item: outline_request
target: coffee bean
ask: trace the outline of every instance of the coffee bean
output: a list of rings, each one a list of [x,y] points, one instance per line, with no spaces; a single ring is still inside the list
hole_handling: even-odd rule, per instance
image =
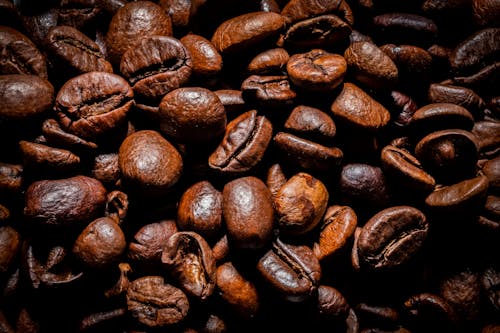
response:
[[[17,230],[9,226],[1,226],[0,229],[0,273],[4,274],[9,271],[15,261],[21,246],[21,236]]]
[[[428,97],[430,103],[449,103],[458,105],[463,107],[473,114],[475,119],[479,118],[482,113],[485,106],[484,102],[480,96],[476,94],[473,90],[463,87],[433,83],[429,86]]]
[[[23,181],[23,165],[17,165],[5,163],[0,163],[0,193],[15,193],[20,192]]]
[[[286,121],[284,127],[287,131],[313,141],[326,143],[331,141],[331,139],[336,135],[336,128],[335,124],[329,115],[318,109],[309,106],[299,105],[293,109]]]
[[[181,43],[186,47],[192,58],[193,67],[192,68],[193,74],[203,77],[215,76],[221,72],[223,64],[222,57],[211,42],[207,39],[198,35],[190,33],[180,39]]]
[[[323,317],[338,320],[345,320],[349,313],[350,308],[347,301],[340,291],[330,286],[320,285],[318,288],[318,305],[317,305],[319,313]]]
[[[427,329],[431,327],[439,327],[440,329],[447,330],[454,329],[456,322],[455,314],[453,309],[447,302],[447,301],[438,295],[427,293],[423,293],[419,294],[413,295],[404,302],[404,310],[408,315],[412,324],[420,329]]]
[[[436,24],[433,20],[423,16],[407,13],[386,13],[373,17],[373,24],[376,31],[377,39],[386,43],[422,46],[429,45],[435,40],[438,33],[438,28]]]
[[[296,96],[296,92],[291,88],[288,76],[270,76],[252,75],[244,80],[241,86],[242,94],[243,99],[248,103],[256,105],[261,107],[268,108],[285,107],[292,104]]]
[[[348,3],[342,0],[338,0],[324,3],[315,1],[303,2],[296,0],[288,2],[282,11],[282,15],[287,19],[287,23],[291,23],[308,18],[312,16],[318,16],[330,12],[334,12],[344,19],[349,25],[353,25],[352,13]]]
[[[247,70],[249,74],[262,75],[282,75],[286,69],[287,62],[288,62],[290,57],[287,51],[283,48],[274,48],[265,51],[255,56],[247,66]]]
[[[36,170],[41,173],[56,173],[75,172],[80,164],[80,158],[68,150],[55,148],[44,145],[22,140],[19,144],[23,157],[23,163],[27,168],[29,170]]]

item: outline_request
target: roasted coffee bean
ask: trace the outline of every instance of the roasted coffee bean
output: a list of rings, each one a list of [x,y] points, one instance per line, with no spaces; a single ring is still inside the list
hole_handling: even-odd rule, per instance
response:
[[[482,171],[484,174],[488,179],[489,183],[489,188],[493,191],[497,191],[497,193],[500,189],[500,156],[497,157],[487,161],[482,167]]]
[[[317,290],[321,276],[321,267],[319,262],[310,248],[303,245],[293,245],[285,243],[279,239],[273,242],[272,248],[258,262],[257,269],[262,277],[280,296],[289,301],[294,302],[299,302],[311,297]]]
[[[309,18],[313,16],[318,16],[326,13],[333,12],[337,14],[350,25],[353,26],[353,21],[352,12],[347,2],[342,0],[330,1],[331,2],[311,1],[304,2],[297,0],[293,0],[288,2],[282,10],[282,15],[287,19],[287,23],[291,23]]]
[[[10,270],[10,269],[17,258],[18,253],[21,247],[21,243],[22,241],[21,236],[17,230],[9,226],[0,226],[0,274],[3,274]]]
[[[250,62],[247,67],[248,74],[263,75],[280,75],[285,72],[287,63],[290,57],[287,51],[283,48],[274,48],[265,51],[255,56]]]
[[[414,101],[411,97],[403,93],[396,91],[391,91],[391,104],[393,105],[388,105],[388,108],[391,113],[394,125],[401,127],[405,127],[409,125],[411,118],[418,108],[418,107]]]
[[[57,95],[54,107],[58,115],[60,123],[63,129],[84,139],[91,140],[104,140],[106,134],[116,132],[116,128],[123,127],[126,123],[127,114],[133,104],[133,91],[126,81],[121,77],[115,74],[103,72],[89,72],[75,77],[66,82],[61,88]]]
[[[497,231],[500,226],[499,220],[500,222],[500,197],[491,195],[489,195],[486,199],[483,209],[478,218],[478,223],[483,226],[493,231]]]
[[[220,235],[222,230],[222,193],[215,189],[209,181],[202,181],[195,184],[185,191],[179,201],[177,216],[177,223],[180,230],[193,231],[199,234],[209,241],[214,239]]]
[[[494,26],[496,21],[498,22],[500,18],[499,14],[500,10],[500,5],[497,1],[485,0],[472,0],[472,8],[474,20],[478,25],[485,27],[490,26]]]
[[[119,161],[118,163],[119,157],[117,153],[111,153],[107,154],[100,154],[95,156],[92,167],[91,174],[92,177],[100,181],[105,185],[114,185],[119,180],[120,176]]]
[[[316,142],[330,142],[336,133],[336,128],[335,124],[329,115],[320,110],[319,109],[303,105],[299,105],[292,110],[284,125],[284,128],[291,133],[298,135]]]
[[[336,205],[328,207],[320,225],[319,240],[314,244],[313,251],[320,261],[329,259],[347,246],[348,242],[352,241],[357,224],[357,216],[353,209],[347,206],[341,206]]]
[[[242,96],[242,92],[240,90],[230,89],[222,89],[214,91],[214,92],[218,97],[221,102],[224,106],[226,113],[227,118],[230,120],[234,119],[237,116],[247,110],[247,106]]]
[[[36,181],[30,184],[26,191],[25,197],[24,216],[29,220],[36,224],[41,226],[66,228],[83,224],[88,223],[103,213],[104,207],[106,200],[106,190],[98,180],[81,175],[73,177],[62,179]]]
[[[268,145],[272,137],[272,123],[264,116],[258,116],[256,110],[251,110],[239,116],[227,124],[224,136],[221,143],[209,157],[208,162],[210,167],[223,173],[234,174],[240,174],[248,171],[258,164],[264,156]]]
[[[184,29],[188,28],[190,24],[196,15],[199,7],[205,2],[201,0],[191,0],[187,1],[183,0],[161,0],[157,2],[166,12],[171,18],[174,30],[179,29]]]
[[[194,232],[177,232],[168,239],[162,251],[161,260],[180,287],[187,295],[204,300],[208,298],[213,292],[216,284],[216,268],[211,249],[206,241],[198,234]]]
[[[350,308],[348,303],[344,296],[338,290],[333,287],[325,285],[320,285],[318,288],[318,301],[317,305],[318,311],[321,317],[329,319],[340,320],[346,320],[349,313]]]
[[[19,144],[21,152],[23,156],[23,163],[28,170],[36,171],[42,173],[52,173],[76,171],[80,163],[80,158],[68,150],[50,147],[45,145],[35,143],[22,140]]]
[[[278,164],[273,164],[269,169],[267,173],[266,184],[271,193],[273,200],[280,189],[286,182],[287,180],[286,176],[283,172],[282,167]]]
[[[46,59],[33,42],[26,36],[20,32],[10,27],[4,26],[0,26],[0,74],[14,74],[37,75],[44,79],[48,78]]]
[[[2,100],[2,106],[0,109],[0,120],[28,122],[46,115],[50,108],[52,108],[54,100],[54,88],[50,82],[38,76],[19,74],[11,74],[7,75],[0,75],[0,100]]]
[[[16,193],[20,192],[23,182],[23,169],[24,169],[22,165],[9,164],[5,163],[0,163],[0,193]]]
[[[241,52],[247,50],[255,45],[271,38],[275,38],[281,31],[284,27],[285,23],[284,17],[277,13],[267,12],[253,12],[234,17],[222,23],[213,34],[211,41],[218,51],[223,55]]]
[[[388,43],[409,45],[422,46],[431,45],[436,39],[438,32],[438,28],[436,24],[432,19],[419,15],[407,13],[386,13],[373,17],[373,24],[375,31],[376,39],[384,43]]]
[[[97,5],[95,0],[63,0],[59,1],[58,16],[58,24],[64,26],[70,26],[82,31],[87,31],[92,29],[96,24],[102,9],[101,7]]]
[[[225,132],[227,119],[224,107],[216,94],[205,88],[197,87],[195,88],[180,88],[170,92],[164,96],[160,103],[159,112],[160,128],[163,133],[181,142],[187,142],[202,143],[221,136]]]
[[[130,241],[128,248],[128,257],[133,260],[139,262],[158,264],[160,261],[163,248],[166,243],[171,236],[178,231],[177,226],[174,220],[169,220],[147,224],[138,230],[134,236],[132,241]]]
[[[307,233],[316,227],[320,221],[327,207],[329,194],[324,184],[319,180],[306,173],[298,173],[290,178],[278,191],[274,199],[274,206],[279,230],[285,234],[289,234],[298,235]]]
[[[490,305],[496,310],[496,314],[500,309],[500,293],[498,288],[500,284],[500,272],[497,268],[490,267],[485,270],[482,275],[481,279],[481,283],[482,287],[486,294]]]
[[[119,167],[124,185],[143,194],[152,195],[158,195],[163,193],[176,184],[181,176],[183,168],[183,162],[181,156],[174,146],[157,132],[150,130],[143,130],[134,133],[126,138],[122,143],[119,150]]]
[[[422,293],[411,296],[404,303],[404,310],[409,318],[411,324],[421,330],[438,328],[444,330],[449,330],[456,329],[457,319],[453,309],[448,303],[447,301],[438,295],[427,293]]]
[[[50,29],[47,35],[47,48],[53,59],[57,59],[54,64],[58,66],[58,69],[65,72],[65,75],[78,74],[94,71],[107,72],[113,72],[112,66],[105,58],[98,45],[84,34],[73,27],[65,26],[57,26]]]
[[[287,76],[272,76],[252,75],[244,80],[241,86],[243,99],[247,102],[261,107],[268,108],[285,107],[292,104],[297,95],[291,86]]]
[[[262,248],[270,243],[271,239],[274,221],[274,211],[270,191],[260,179],[251,176],[236,179],[226,184],[223,189],[222,208],[227,230],[229,242],[235,247],[245,249],[257,249]]]
[[[477,140],[478,149],[481,156],[489,157],[493,157],[497,156],[500,149],[500,121],[493,121],[485,120],[475,122],[472,132],[475,136]]]
[[[242,318],[249,319],[253,318],[258,314],[260,307],[260,300],[258,290],[253,283],[243,276],[231,262],[227,262],[217,267],[217,287],[221,297],[228,305],[232,311]]]
[[[475,119],[481,118],[482,113],[485,107],[485,103],[480,96],[476,94],[473,90],[463,87],[434,83],[429,86],[428,97],[430,103],[449,103],[458,105],[463,107],[473,114]]]
[[[333,54],[317,48],[306,53],[292,55],[287,63],[286,69],[291,82],[298,87],[306,90],[317,91],[330,91],[336,88],[342,81],[347,70],[347,64],[345,59],[341,55]]]
[[[385,209],[374,215],[361,229],[357,243],[359,260],[361,265],[371,269],[385,269],[398,267],[412,259],[421,249],[427,237],[429,226],[425,215],[416,208],[408,206],[398,206]]]
[[[95,151],[97,145],[93,142],[85,140],[73,134],[67,132],[62,129],[60,124],[54,119],[46,119],[42,125],[42,133],[48,144],[57,147],[61,148],[65,148],[72,151],[86,153]]]
[[[90,223],[80,234],[76,240],[73,249],[74,255],[86,265],[91,268],[100,268],[109,266],[119,260],[126,247],[126,242],[124,233],[118,225],[113,219],[106,217],[102,217]]]
[[[478,318],[480,312],[481,296],[481,285],[479,272],[467,269],[457,271],[448,273],[440,282],[439,291],[440,296],[450,305],[460,321],[473,320]]]
[[[106,37],[106,43],[110,61],[115,65],[119,64],[122,56],[129,48],[146,37],[155,35],[164,36],[172,36],[172,22],[170,16],[159,6],[149,1],[139,1],[126,4],[117,11],[110,22]]]
[[[179,323],[184,320],[188,313],[190,307],[188,299],[184,293],[179,289],[169,284],[165,283],[163,278],[159,276],[145,276],[131,282],[130,286],[127,291],[127,307],[132,317],[142,324],[148,327],[163,327]]]
[[[166,94],[186,84],[192,72],[193,63],[190,53],[180,41],[172,37],[162,36],[147,36],[139,41],[122,55],[120,65],[120,72],[127,78],[134,90],[135,98],[147,104],[155,105]]]
[[[471,130],[474,124],[474,119],[472,114],[465,108],[455,104],[447,103],[430,103],[417,110],[412,116],[410,123],[416,133],[420,136],[436,131],[453,128],[454,129],[463,129],[467,131]]]
[[[357,304],[354,308],[358,317],[363,324],[367,326],[377,326],[386,328],[393,327],[397,326],[400,319],[400,316],[397,310],[391,307],[378,305],[368,304],[363,302]]]
[[[180,39],[180,42],[185,46],[192,58],[192,70],[193,74],[202,77],[200,78],[214,76],[220,73],[222,69],[223,63],[222,57],[213,44],[207,39],[199,35],[189,33]]]

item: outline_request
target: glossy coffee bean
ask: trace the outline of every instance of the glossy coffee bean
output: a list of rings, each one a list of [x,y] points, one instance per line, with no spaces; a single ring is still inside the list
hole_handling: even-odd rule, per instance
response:
[[[120,176],[119,162],[118,161],[119,157],[117,153],[111,153],[107,154],[100,154],[95,156],[91,172],[91,176],[96,179],[100,181],[105,185],[110,185],[115,184],[119,180]]]
[[[165,283],[163,278],[159,276],[145,276],[132,281],[127,291],[127,308],[132,317],[140,323],[148,327],[163,327],[179,323],[184,320],[188,313],[189,309],[189,301],[185,294],[179,289],[169,284]]]
[[[357,244],[360,263],[370,269],[384,269],[397,267],[407,262],[413,258],[422,247],[427,237],[429,225],[424,214],[416,208],[408,206],[398,206],[385,209],[376,214],[362,227]]]
[[[260,179],[253,177],[242,177],[234,180],[224,185],[222,206],[224,219],[226,224],[229,242],[235,247],[245,249],[257,249],[262,248],[270,243],[271,239],[274,221],[274,211],[271,198],[271,193],[264,183]]]
[[[322,111],[316,108],[303,105],[299,105],[293,109],[286,121],[284,127],[288,132],[316,142],[325,142],[323,143],[331,142],[331,139],[336,135],[336,128],[335,124],[329,115]]]
[[[296,302],[302,301],[311,297],[317,290],[321,276],[321,267],[319,262],[310,248],[303,245],[293,245],[285,243],[279,239],[273,242],[272,248],[258,262],[257,269],[262,277],[280,296],[289,301]]]
[[[348,302],[341,292],[333,287],[325,285],[320,285],[318,288],[318,298],[317,305],[318,311],[321,317],[336,320],[345,320],[349,313],[350,308]]]
[[[54,119],[46,119],[42,125],[42,132],[47,144],[55,147],[68,149],[76,153],[82,153],[86,154],[90,152],[94,152],[98,146],[94,142],[88,141],[76,135],[69,133],[61,128],[61,125]]]
[[[421,329],[428,329],[437,327],[441,329],[453,329],[456,324],[457,319],[453,309],[448,303],[447,301],[438,295],[429,293],[422,293],[420,294],[413,295],[404,302],[404,310],[410,318],[409,320],[412,325]]]
[[[207,39],[199,35],[190,33],[181,38],[180,41],[186,48],[190,54],[192,59],[192,70],[193,74],[202,77],[208,77],[217,75],[221,72],[223,65],[223,61],[222,57],[213,44]]]
[[[407,13],[386,13],[373,17],[373,23],[377,37],[383,43],[403,44],[421,46],[429,45],[435,40],[438,33],[438,28],[436,24],[432,19],[419,15]]]
[[[250,62],[247,67],[247,71],[251,74],[260,75],[278,75],[282,74],[286,69],[287,62],[289,61],[290,56],[288,52],[283,48],[274,48],[265,51],[255,56]]]
[[[19,165],[4,163],[0,163],[0,193],[18,193],[21,191],[21,187],[23,183],[23,166]]]
[[[138,262],[158,264],[160,262],[163,249],[169,238],[178,231],[177,226],[174,220],[167,220],[158,222],[146,224],[137,231],[128,246],[128,258]]]
[[[307,233],[316,227],[320,221],[326,209],[329,197],[328,191],[325,186],[321,181],[306,173],[298,173],[290,178],[278,191],[274,199],[274,204],[277,220],[279,230],[286,234],[291,234],[298,235]]]
[[[281,76],[251,75],[243,81],[241,86],[242,96],[245,101],[250,104],[265,108],[283,108],[293,103],[297,95],[290,84],[288,76]]]
[[[410,124],[413,128],[415,133],[420,137],[435,131],[447,129],[463,129],[467,131],[471,130],[474,124],[474,119],[472,114],[465,108],[455,104],[449,103],[430,103],[416,110],[411,119]]]
[[[273,200],[280,189],[286,182],[287,178],[279,164],[274,164],[268,169],[266,181],[266,185],[269,189],[271,193]]]
[[[175,279],[182,290],[188,295],[203,300],[207,299],[214,291],[216,280],[216,268],[211,249],[206,241],[198,234],[194,232],[177,232],[168,239],[163,249],[161,257],[161,261],[168,270],[169,274]]]
[[[497,157],[490,160],[489,160],[483,165],[482,170],[484,174],[488,179],[489,183],[489,187],[492,191],[496,191],[500,190],[500,157]]]
[[[36,170],[41,173],[56,173],[60,172],[64,174],[65,172],[76,171],[80,163],[80,158],[69,150],[50,147],[42,144],[39,144],[22,140],[19,143],[23,158],[23,162],[27,169],[32,170]]]
[[[428,97],[430,103],[452,103],[463,107],[473,114],[476,119],[481,115],[484,108],[485,107],[484,102],[479,95],[469,88],[451,85],[446,85],[434,83],[429,86]]]
[[[0,273],[3,274],[10,270],[14,263],[18,254],[21,244],[22,240],[21,236],[17,230],[9,226],[1,226],[0,229]]]
[[[293,0],[288,2],[282,10],[282,14],[286,19],[288,24],[290,23],[306,19],[310,17],[317,16],[330,12],[334,13],[351,25],[353,24],[352,12],[347,2],[342,0],[338,1],[326,2],[311,1],[306,3],[298,0]]]

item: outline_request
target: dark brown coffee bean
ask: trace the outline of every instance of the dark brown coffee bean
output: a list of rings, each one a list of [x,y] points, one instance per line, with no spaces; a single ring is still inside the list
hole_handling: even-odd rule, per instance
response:
[[[390,119],[390,115],[386,108],[357,86],[351,83],[345,82],[341,92],[336,98],[331,106],[334,120],[338,120],[350,126],[363,130],[373,132],[378,130],[387,125]]]
[[[405,150],[389,145],[382,149],[381,156],[381,161],[384,171],[391,177],[401,186],[410,188],[417,191],[427,192],[431,192],[434,188],[436,184],[434,178],[422,169],[420,162],[415,157]]]
[[[23,171],[24,169],[22,165],[3,163],[0,162],[0,193],[20,193],[23,182]]]
[[[474,174],[478,157],[478,151],[476,139],[472,133],[458,129],[451,129],[434,132],[426,136],[419,141],[415,148],[415,155],[422,165],[437,181],[441,181],[447,183],[452,183],[470,177]],[[469,114],[469,118],[473,117]]]
[[[25,217],[38,225],[60,227],[69,227],[88,223],[102,214],[106,200],[106,190],[98,180],[84,176],[76,176],[71,178],[52,180],[43,180],[34,182],[26,189],[24,212]]]
[[[500,47],[500,28],[490,28],[477,31],[459,44],[450,55],[450,62],[453,69],[459,74],[470,74],[475,72],[494,62],[499,62],[498,54]]]
[[[100,154],[95,156],[92,167],[91,172],[91,176],[106,185],[115,185],[120,178],[119,157],[117,153],[110,153],[108,154]]]
[[[257,315],[260,308],[260,301],[258,291],[254,284],[242,275],[231,262],[227,262],[217,267],[217,288],[219,289],[221,298],[228,304],[231,311],[232,311],[242,318],[249,319],[253,318]]]
[[[322,172],[338,168],[340,166],[343,156],[343,152],[338,148],[324,146],[318,143],[304,139],[288,133],[279,132],[275,136],[273,140],[275,144],[281,153],[285,161],[299,167],[316,172]]]
[[[352,30],[351,26],[338,16],[334,15],[323,15],[296,22],[290,26],[285,33],[279,43],[284,45],[285,47],[307,51],[312,48],[328,48],[338,44],[349,44],[349,36]]]
[[[293,109],[286,121],[284,127],[287,131],[313,141],[318,142],[329,142],[336,135],[336,128],[335,124],[329,115],[316,108],[300,105]]]
[[[164,96],[160,103],[159,114],[160,128],[163,133],[181,142],[185,142],[204,143],[209,140],[219,137],[225,132],[227,119],[224,107],[216,94],[207,89],[199,87],[178,88]]]
[[[482,171],[487,178],[488,178],[489,184],[489,188],[493,191],[500,191],[500,156],[499,156],[487,161],[482,167]]]
[[[211,249],[206,241],[198,234],[194,232],[177,232],[168,239],[163,249],[161,260],[180,287],[187,295],[195,297],[201,300],[206,300],[211,296],[214,290],[216,282],[216,266]]]
[[[410,297],[404,302],[404,311],[406,312],[410,322],[415,326],[421,329],[431,329],[438,328],[443,330],[446,329],[453,329],[457,319],[453,309],[447,302],[447,301],[438,295],[427,293],[420,293],[422,294],[417,294]]]
[[[329,197],[328,191],[323,183],[319,180],[306,173],[298,173],[290,178],[279,190],[275,196],[274,203],[278,227],[284,234],[300,235],[309,232],[317,226],[326,210]]]
[[[184,320],[188,313],[190,307],[188,299],[184,293],[179,289],[169,284],[165,283],[163,277],[157,276],[145,276],[131,282],[130,286],[127,291],[127,308],[132,317],[142,324],[148,327],[163,327],[179,323]]]
[[[353,209],[347,206],[341,206],[336,205],[328,207],[320,225],[319,240],[314,244],[313,251],[320,261],[329,259],[347,246],[348,242],[352,241],[357,224],[357,216]]]
[[[230,89],[222,89],[214,91],[214,92],[218,97],[221,102],[224,106],[226,113],[227,119],[231,120],[243,112],[247,110],[247,106],[242,96],[242,92],[240,90]]]
[[[128,3],[119,9],[113,17],[109,25],[106,37],[106,43],[110,60],[113,64],[118,65],[122,56],[131,46],[145,38],[153,35],[168,36],[172,36],[172,24],[170,16],[158,5],[149,1],[139,1]]]
[[[476,119],[480,118],[485,107],[485,104],[482,98],[472,90],[467,88],[458,86],[433,83],[429,86],[428,99],[430,103],[452,103],[463,107],[473,114]]]
[[[497,61],[491,64],[487,65],[478,71],[472,74],[463,76],[457,76],[453,77],[450,81],[445,81],[446,84],[451,84],[468,87],[477,91],[481,94],[490,94],[494,93],[491,87],[496,87],[499,81],[498,79],[500,71],[500,62]]]
[[[63,0],[59,1],[58,16],[58,24],[62,26],[70,26],[82,31],[87,31],[94,28],[102,11],[101,7],[97,5],[95,0]]]
[[[204,0],[159,0],[158,3],[172,19],[172,23],[174,30],[179,29],[185,29],[189,27],[197,13],[199,7],[204,4]]]
[[[386,13],[373,17],[373,25],[375,29],[375,33],[380,41],[384,43],[402,44],[409,45],[422,46],[431,45],[436,39],[438,31],[438,27],[432,19],[415,14],[405,13]]]
[[[263,75],[281,75],[285,73],[287,63],[290,57],[287,51],[283,48],[274,48],[265,51],[255,56],[250,62],[247,67],[248,74]]]
[[[156,131],[148,130],[141,130],[127,137],[122,143],[119,150],[119,165],[124,185],[129,187],[134,190],[147,195],[157,195],[166,191],[171,187],[176,184],[182,174],[183,166],[183,162],[181,156],[174,146],[173,146]]]
[[[367,87],[373,89],[390,89],[395,86],[398,80],[398,68],[391,58],[384,53],[377,45],[369,42],[356,42],[351,44],[344,52],[344,56],[350,71],[355,79]]]
[[[411,97],[405,94],[398,91],[391,91],[391,99],[389,102],[388,108],[391,113],[394,124],[399,127],[405,127],[409,125],[411,118],[418,108],[417,104],[414,101]]]
[[[98,146],[93,142],[84,140],[76,135],[67,132],[62,129],[60,124],[54,119],[46,119],[42,125],[42,132],[44,137],[49,145],[56,147],[65,148],[72,151],[79,152],[86,152],[84,153],[93,152]]]
[[[270,191],[273,199],[273,201],[276,196],[276,195],[282,186],[286,183],[287,179],[280,165],[278,164],[273,164],[269,169],[267,173],[266,184]]]
[[[103,72],[90,72],[78,76],[71,79],[64,84],[59,91],[56,98],[55,109],[58,115],[61,125],[63,129],[82,138],[92,141],[95,140],[104,140],[105,135],[113,132],[118,127],[125,126],[127,114],[133,103],[133,91],[126,81],[121,77],[115,74]]]
[[[317,305],[318,311],[321,317],[324,318],[336,320],[346,320],[349,313],[350,308],[348,303],[342,293],[333,287],[325,285],[320,285],[318,288],[318,298]]]
[[[468,269],[463,269],[456,272],[447,273],[445,277],[441,281],[439,287],[439,294],[453,309],[460,321],[463,322],[476,319],[480,316],[481,294],[481,285],[479,273]]]
[[[317,290],[321,276],[321,267],[319,262],[310,248],[303,245],[295,245],[287,244],[278,239],[273,243],[272,247],[259,261],[256,268],[262,277],[280,296],[289,301],[296,302],[301,302],[311,297]]]
[[[495,232],[500,230],[500,197],[498,196],[489,195],[486,199],[483,209],[478,218],[478,223],[482,226],[486,227],[486,228]]]
[[[43,173],[55,173],[59,172],[63,173],[67,172],[76,171],[80,163],[80,158],[68,150],[50,147],[42,144],[39,144],[22,140],[19,142],[20,148],[23,158],[23,163],[26,169]]]
[[[177,223],[180,230],[193,231],[199,234],[209,241],[219,237],[222,230],[222,193],[215,189],[209,181],[201,181],[193,185],[185,191],[179,201],[177,213]]]
[[[432,57],[425,49],[412,45],[403,45],[385,44],[380,47],[381,50],[390,57],[397,67],[399,75],[399,82],[405,85],[415,91],[415,85],[427,88],[431,75],[433,61]]]
[[[115,221],[108,217],[102,217],[90,223],[80,234],[76,240],[73,248],[73,252],[76,257],[83,262],[85,266],[92,268],[99,268],[108,267],[114,263],[118,262],[126,247],[126,242],[124,233]]]
[[[247,102],[265,108],[285,107],[293,103],[297,95],[290,85],[289,80],[287,76],[270,76],[252,75],[242,82],[241,88],[243,99]]]
[[[499,14],[500,10],[500,5],[498,1],[492,0],[472,0],[472,6],[474,21],[480,26],[486,27],[489,26],[493,26],[499,22],[500,18]]]
[[[492,308],[496,310],[496,314],[500,309],[500,293],[499,289],[500,285],[500,272],[497,268],[489,267],[483,273],[481,277],[481,284],[483,289],[487,296],[489,303],[492,307]]]
[[[65,26],[57,26],[50,29],[47,35],[47,48],[54,60],[59,70],[67,72],[63,76],[68,76],[72,74],[78,75],[87,72],[95,71],[108,72],[113,73],[112,65],[106,60],[98,45],[84,34],[73,27]]]
[[[199,35],[189,33],[180,39],[181,43],[185,46],[192,58],[192,68],[193,74],[202,77],[207,77],[214,76],[220,73],[222,69],[223,63],[222,57],[213,44],[207,39]]]
[[[230,54],[244,51],[266,40],[276,37],[284,27],[285,23],[284,17],[277,13],[267,12],[253,12],[234,17],[224,22],[217,28],[212,37],[211,41],[218,51],[222,54]]]
[[[268,245],[271,240],[274,220],[274,212],[272,204],[271,194],[266,186],[260,179],[253,177],[244,177],[231,181],[224,186],[222,207],[228,235],[228,239],[231,245],[237,248],[250,249],[257,249]]]
[[[306,90],[317,91],[330,91],[336,88],[342,81],[347,70],[347,64],[345,59],[341,55],[333,54],[317,48],[306,53],[292,55],[287,64],[286,68],[291,82],[298,87]]]
[[[485,176],[479,176],[474,178],[464,180],[455,184],[437,189],[428,196],[425,200],[426,205],[435,213],[450,214],[459,214],[469,212],[481,206],[480,204],[486,197],[488,186],[488,178]]]
[[[360,320],[367,326],[376,325],[374,326],[389,327],[394,327],[398,325],[400,318],[398,311],[392,307],[379,305],[369,304],[363,302],[357,304],[354,308]]]
[[[236,174],[247,172],[260,162],[272,137],[272,123],[264,116],[258,116],[256,109],[245,113],[239,116],[227,124],[224,136],[221,143],[209,157],[208,162],[210,167],[223,173]]]
[[[46,59],[31,40],[26,36],[20,32],[12,28],[5,26],[0,26],[0,74],[14,74],[37,75],[44,79],[48,78]]]
[[[472,132],[475,136],[477,140],[477,144],[480,155],[485,157],[492,156],[496,156],[500,150],[500,121],[493,121],[485,120],[481,121],[475,122]]]
[[[154,105],[166,94],[186,84],[192,72],[192,68],[193,64],[191,55],[184,45],[178,40],[172,37],[164,36],[147,36],[140,40],[123,54],[120,64],[120,72],[128,79],[134,90],[135,97],[140,101]]]
[[[397,206],[385,209],[376,214],[362,227],[357,244],[360,263],[370,269],[384,269],[397,267],[411,260],[421,249],[427,237],[429,226],[425,215],[416,208],[408,206]]]
[[[474,124],[474,117],[467,109],[458,105],[449,103],[431,103],[419,108],[413,115],[410,123],[414,130],[414,132],[421,136],[435,131],[447,129],[463,129],[467,131],[471,130]]]
[[[17,230],[9,226],[0,226],[0,273],[2,275],[10,270],[14,263],[17,258],[18,253],[21,247],[21,236]]]
[[[354,22],[353,19],[352,12],[347,2],[342,0],[338,0],[325,2],[317,1],[306,1],[292,0],[286,4],[281,13],[287,19],[287,23],[291,23],[313,17],[332,12],[339,16],[350,25],[352,26]]]
[[[13,121],[30,121],[45,115],[48,110],[52,108],[54,100],[54,88],[50,82],[38,76],[19,74],[10,74],[8,75],[0,75],[0,100],[2,100],[2,106],[0,109],[0,120]]]
[[[82,319],[79,325],[79,331],[82,332],[97,330],[102,328],[106,329],[106,325],[116,325],[115,323],[120,319],[126,316],[127,312],[126,308],[120,308],[112,310],[94,313],[87,316]]]
[[[159,222],[147,224],[140,228],[133,237],[128,246],[128,257],[136,262],[151,263],[156,264],[160,263],[162,251],[169,238],[178,231],[176,223],[173,219]]]

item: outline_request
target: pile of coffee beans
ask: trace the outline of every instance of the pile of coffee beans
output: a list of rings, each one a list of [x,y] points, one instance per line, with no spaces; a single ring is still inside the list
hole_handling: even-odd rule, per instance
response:
[[[0,0],[0,333],[279,332],[418,332],[500,333],[500,0],[179,0],[133,1],[119,0]]]

